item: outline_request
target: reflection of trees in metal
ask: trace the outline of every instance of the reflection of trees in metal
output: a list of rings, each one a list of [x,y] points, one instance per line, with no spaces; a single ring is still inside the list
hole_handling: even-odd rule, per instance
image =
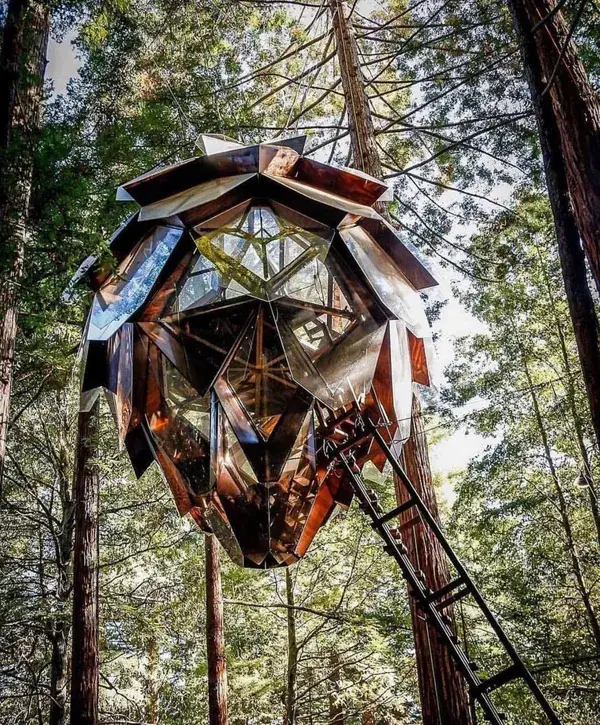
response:
[[[215,532],[234,560],[245,566],[290,565],[305,553],[314,535],[338,505],[348,506],[352,494],[342,471],[332,469],[323,453],[324,441],[342,442],[358,411],[383,421],[388,442],[399,445],[409,432],[412,382],[430,383],[428,329],[417,291],[435,281],[372,207],[386,188],[376,180],[303,158],[301,138],[277,143],[234,148],[153,171],[123,186],[119,195],[137,201],[142,209],[112,238],[111,247],[119,268],[111,274],[95,265],[86,273],[97,292],[87,331],[83,402],[86,406],[104,386],[123,440],[138,476],[156,459],[168,481],[181,514],[190,513],[203,529]],[[359,461],[384,462],[371,437],[358,448]]]

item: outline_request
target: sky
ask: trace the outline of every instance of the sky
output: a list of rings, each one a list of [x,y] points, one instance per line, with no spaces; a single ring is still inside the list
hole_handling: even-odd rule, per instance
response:
[[[434,324],[433,329],[437,336],[435,346],[441,371],[452,362],[454,356],[453,341],[460,337],[484,331],[483,325],[466,310],[452,292],[450,272],[439,268],[434,261],[428,258],[427,263],[440,285],[432,292],[436,300],[447,300],[438,321]],[[471,459],[481,453],[488,442],[485,438],[473,433],[467,433],[464,427],[461,427],[430,447],[430,459],[433,472],[445,478],[450,473],[463,469]],[[48,54],[47,79],[53,83],[53,95],[66,93],[68,81],[77,76],[79,63],[71,42],[75,36],[74,31],[66,34],[61,43],[51,38],[49,45]],[[451,484],[443,484],[442,493],[448,503],[452,502],[454,496]]]
[[[51,37],[49,41],[47,58],[48,62],[46,73],[46,78],[52,81],[54,95],[64,94],[66,92],[68,81],[72,78],[77,76],[79,66],[79,62],[71,43],[75,35],[75,32],[70,32],[65,35],[63,42],[59,43]]]

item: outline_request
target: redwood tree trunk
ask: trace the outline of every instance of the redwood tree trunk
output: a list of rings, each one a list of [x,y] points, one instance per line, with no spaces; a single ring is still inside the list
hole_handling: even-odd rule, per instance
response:
[[[341,0],[330,0],[333,27],[336,41],[336,48],[341,78],[347,109],[353,159],[353,164],[356,168],[377,178],[382,178],[382,167],[378,153],[372,117],[366,92],[364,76],[360,65],[357,44],[347,4]]]
[[[598,321],[591,292],[588,286],[584,252],[580,240],[580,235],[569,196],[567,161],[573,165],[573,159],[564,154],[558,117],[556,100],[545,89],[547,85],[545,72],[536,42],[537,33],[532,33],[533,24],[524,0],[508,0],[508,6],[512,16],[537,123],[550,203],[552,209],[565,289],[572,321],[597,444],[600,449],[600,343]],[[581,175],[585,176],[587,162],[582,160]],[[600,183],[600,167],[596,168],[596,183]],[[574,136],[579,132],[579,124],[573,131]],[[600,234],[600,225],[595,230]]]
[[[99,430],[99,398],[89,412],[79,412],[74,490],[75,524],[73,582],[72,664],[71,681],[71,725],[98,725],[99,666],[98,635],[99,620],[98,599],[98,550],[99,538],[98,519],[99,497],[99,475],[94,459],[97,455]]]
[[[438,641],[435,628],[427,623],[422,612],[411,598],[411,612],[416,651],[420,653],[416,660],[423,721],[424,725],[437,725],[441,723],[471,723],[471,712],[463,680],[450,657],[447,648]],[[444,551],[432,532],[419,520],[414,523],[415,511],[413,507],[399,517],[400,525],[406,526],[400,533],[414,568],[423,572],[427,586],[435,592],[450,581],[450,575]],[[411,436],[404,446],[403,453],[405,471],[434,517],[439,521],[438,508],[428,457],[427,441],[420,404],[417,396],[413,396]],[[406,490],[397,479],[396,488],[398,503],[404,503],[408,498]],[[454,620],[452,607],[444,611]]]
[[[18,290],[23,271],[23,263],[33,167],[33,151],[39,127],[49,27],[49,7],[38,0],[11,0],[8,7],[0,55],[0,247],[3,251],[0,266],[0,499],[2,490],[2,482],[13,375],[18,309]]]
[[[565,166],[567,182],[573,209],[574,217],[597,286],[600,292],[600,97],[591,84],[574,42],[568,38],[569,26],[562,12],[557,12],[532,34],[530,29],[548,16],[556,4],[554,0],[512,0],[513,16],[520,23],[534,45],[543,79],[545,95],[549,97],[554,114],[560,147]]]
[[[223,620],[223,603],[221,583],[219,544],[215,536],[205,536],[207,604],[206,633],[207,645],[209,713],[209,725],[227,725],[228,720],[227,703],[227,680]]]
[[[447,648],[438,644],[437,637],[430,632],[419,611],[413,605],[411,609],[423,720],[424,725],[469,725],[471,721],[468,697],[464,681],[456,669]],[[355,167],[378,178],[382,177],[381,161],[378,154],[373,122],[359,60],[357,45],[347,5],[341,0],[330,0],[338,59],[346,102],[354,163]],[[437,504],[431,476],[427,448],[418,401],[415,397],[413,411],[413,430],[410,441],[406,444],[404,455],[408,474],[433,512],[437,512]],[[410,544],[413,555],[421,561],[421,568],[431,577],[430,586],[436,588],[450,582],[444,554],[434,537],[428,536],[421,526],[413,531]],[[445,714],[441,721],[438,712]]]

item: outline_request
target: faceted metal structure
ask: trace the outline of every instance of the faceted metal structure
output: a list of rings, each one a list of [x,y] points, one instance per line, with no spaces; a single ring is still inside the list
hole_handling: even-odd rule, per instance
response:
[[[117,267],[106,268],[92,257],[81,266],[95,292],[85,336],[82,405],[88,407],[104,387],[123,442],[139,477],[156,460],[170,486],[179,513],[190,514],[202,529],[215,534],[234,561],[244,566],[261,568],[292,564],[304,555],[315,534],[338,506],[348,507],[353,493],[343,471],[332,468],[322,447],[344,437],[345,421],[360,412],[385,420],[386,441],[396,447],[409,435],[413,381],[428,385],[431,377],[430,332],[417,291],[435,284],[433,277],[372,206],[388,191],[382,182],[355,171],[331,167],[303,156],[304,137],[244,147],[223,137],[204,136],[205,155],[153,170],[121,186],[117,198],[136,201],[140,208],[114,235],[109,243]],[[360,465],[370,460],[381,467],[386,458],[371,437],[356,449]]]

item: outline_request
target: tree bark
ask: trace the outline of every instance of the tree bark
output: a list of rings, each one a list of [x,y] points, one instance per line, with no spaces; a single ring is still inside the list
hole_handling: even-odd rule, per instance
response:
[[[52,650],[50,680],[50,695],[51,699],[48,719],[49,725],[64,725],[66,721],[66,711],[68,672],[68,642],[71,624],[67,611],[67,606],[71,593],[72,578],[71,559],[73,548],[74,514],[73,507],[73,488],[69,480],[69,456],[67,448],[68,443],[66,433],[68,426],[66,413],[58,450],[59,460],[59,493],[62,513],[57,538],[57,571],[56,594],[60,610],[50,625],[50,638]]]
[[[48,719],[49,725],[64,725],[66,721],[66,712],[68,657],[68,640],[70,625],[66,618],[55,621],[51,637],[51,648],[50,695],[51,701]]]
[[[158,642],[156,636],[152,634],[149,638],[147,644],[147,656],[148,660],[147,671],[145,681],[145,693],[146,697],[145,718],[147,725],[157,725],[159,722],[159,688],[158,679],[159,651]]]
[[[562,322],[558,313],[551,283],[541,255],[538,250],[541,267],[548,292],[549,301],[552,307],[565,375],[564,382],[566,394],[581,457],[583,473],[587,486],[590,503],[590,507],[594,521],[598,543],[600,546],[600,511],[598,503],[598,497],[589,456],[584,437],[584,430],[581,412],[578,408],[576,398],[576,386],[568,351]]]
[[[31,189],[34,150],[39,127],[43,95],[43,84],[49,28],[49,9],[41,0],[11,0],[8,7],[0,54],[0,247],[3,253],[0,265],[0,501],[2,492],[2,482],[13,375],[18,311],[18,290],[23,271],[23,264]]]
[[[411,606],[413,633],[417,654],[417,672],[424,725],[457,724],[471,723],[471,712],[464,682],[448,653],[447,649],[438,639],[435,628],[429,625],[412,597]],[[400,535],[415,569],[422,572],[427,586],[434,591],[448,583],[451,579],[444,551],[432,532],[419,519],[415,520],[415,508],[399,515]],[[404,446],[403,457],[405,471],[434,517],[439,522],[438,508],[428,456],[427,443],[420,403],[416,394],[413,398],[411,436]],[[396,478],[396,492],[399,505],[409,499],[405,487]],[[454,621],[452,607],[444,611]]]
[[[544,84],[542,91],[549,100],[554,114],[560,147],[564,161],[567,181],[575,220],[597,287],[600,292],[600,97],[591,84],[574,42],[569,36],[569,25],[560,9],[550,19],[546,18],[555,6],[554,0],[512,0],[514,19],[517,15],[522,19],[524,32],[528,34],[535,48]],[[532,34],[531,28],[543,20],[543,24]]]
[[[557,499],[565,541],[565,547],[571,561],[573,576],[586,613],[590,629],[597,649],[600,650],[600,622],[590,595],[590,588],[586,581],[578,549],[576,544],[566,501],[560,479],[554,463],[546,429],[523,346],[519,344],[519,349],[522,359],[534,411],[535,418]],[[518,341],[518,331],[515,331],[515,336]]]
[[[382,178],[382,167],[377,148],[374,126],[365,86],[365,81],[360,64],[356,39],[347,4],[342,0],[329,0],[335,38],[337,56],[348,115],[352,154],[354,167],[377,178]]]
[[[340,674],[341,668],[339,656],[335,651],[330,658],[331,670],[328,677],[328,682],[329,716],[328,725],[344,725],[345,721],[345,714],[343,704],[339,696],[340,684],[341,679]]]
[[[430,632],[419,611],[411,606],[416,655],[424,725],[470,725],[471,719],[467,692],[463,679],[456,669],[447,648],[438,644],[437,637]],[[380,179],[383,174],[377,147],[372,117],[359,60],[357,44],[347,5],[341,0],[330,0],[338,59],[347,108],[354,166]],[[409,475],[432,510],[437,512],[437,504],[431,476],[427,448],[418,401],[415,397],[413,409],[413,433],[405,448],[404,456]],[[444,553],[433,537],[426,536],[421,526],[411,538],[414,555],[420,557],[422,565],[432,578],[430,586],[442,586],[450,581]],[[443,693],[443,702],[438,703],[437,693]],[[440,711],[445,714],[445,719],[440,720]]]
[[[95,460],[98,448],[100,404],[97,398],[90,411],[79,413],[74,489],[75,525],[73,587],[73,604],[71,690],[71,725],[98,725],[99,666],[98,636],[99,630],[98,588],[99,564],[98,548],[99,542],[98,513],[99,505],[99,475]]]
[[[296,725],[297,703],[297,696],[296,687],[297,681],[298,649],[296,631],[296,619],[294,589],[294,583],[290,569],[286,567],[286,583],[287,613],[288,651],[287,677],[286,690],[286,704],[285,725]]]
[[[206,635],[207,641],[209,716],[209,725],[227,725],[228,720],[227,697],[227,679],[223,619],[223,601],[221,583],[219,543],[213,535],[205,536],[206,570],[207,602]]]
[[[600,347],[599,326],[592,295],[588,285],[584,251],[580,242],[580,236],[569,197],[566,165],[555,105],[549,93],[545,93],[546,84],[542,65],[532,30],[533,24],[523,0],[507,0],[518,39],[525,75],[529,88],[537,124],[550,203],[553,215],[564,284],[571,317],[597,445],[600,451]],[[600,177],[597,171],[597,183]],[[585,174],[583,167],[580,173]]]

